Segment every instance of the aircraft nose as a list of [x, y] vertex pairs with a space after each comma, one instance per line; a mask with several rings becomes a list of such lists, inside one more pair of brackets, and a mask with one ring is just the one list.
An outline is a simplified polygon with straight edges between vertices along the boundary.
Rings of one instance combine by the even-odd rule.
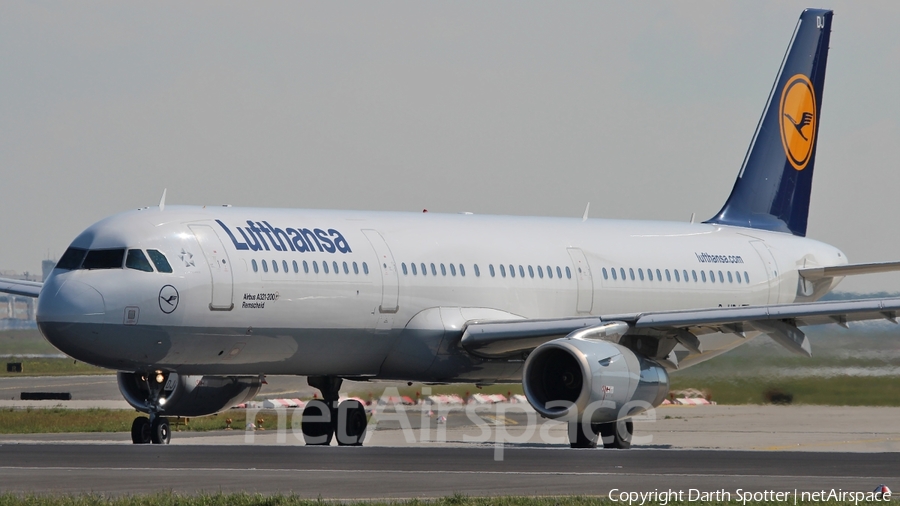
[[43, 290], [38, 305], [38, 318], [43, 321], [84, 321], [84, 317], [94, 317], [105, 314], [105, 302], [101, 293], [91, 285], [74, 279], [66, 279], [53, 294], [53, 290]]

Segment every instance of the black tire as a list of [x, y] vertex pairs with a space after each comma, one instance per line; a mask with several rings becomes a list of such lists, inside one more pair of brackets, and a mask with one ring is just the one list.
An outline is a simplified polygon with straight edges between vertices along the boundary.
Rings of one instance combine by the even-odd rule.
[[364, 406], [358, 400], [346, 400], [339, 405], [337, 419], [336, 432], [338, 444], [342, 446], [362, 446], [368, 421], [368, 418]]
[[301, 423], [301, 429], [304, 436], [304, 440], [307, 445], [330, 445], [335, 432], [335, 417], [325, 402], [321, 400], [315, 399], [308, 403], [303, 411]]
[[151, 441], [151, 428], [149, 419], [145, 417], [138, 417], [134, 419], [131, 429], [131, 435], [133, 444], [149, 444]]
[[603, 442], [604, 448], [617, 449], [627, 449], [631, 448], [633, 432], [633, 423], [631, 419], [625, 419], [614, 422], [600, 424], [600, 432]]
[[171, 437], [170, 425], [168, 420], [164, 417], [158, 417], [151, 423], [150, 430], [151, 443], [156, 444], [169, 444]]
[[593, 423], [585, 424], [569, 422], [569, 439], [571, 448], [596, 448], [598, 443], [598, 435], [600, 428], [600, 424]]

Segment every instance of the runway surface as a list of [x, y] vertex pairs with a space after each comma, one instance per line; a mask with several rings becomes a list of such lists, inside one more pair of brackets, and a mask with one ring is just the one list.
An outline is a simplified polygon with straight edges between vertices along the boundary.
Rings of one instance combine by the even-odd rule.
[[506, 447], [502, 461], [496, 461], [494, 448], [454, 448], [378, 447], [368, 448], [271, 446], [204, 446], [182, 445], [159, 446], [40, 444], [5, 444], [0, 447], [0, 490], [11, 492], [97, 493], [120, 494], [149, 493], [169, 490], [181, 493], [230, 492], [292, 493], [310, 498], [439, 497], [461, 492], [471, 495], [606, 495], [615, 489], [626, 491], [680, 490], [725, 491], [812, 491], [825, 490], [870, 491], [881, 482], [894, 487], [900, 480], [900, 459], [897, 454], [635, 450], [623, 451], [519, 448]]

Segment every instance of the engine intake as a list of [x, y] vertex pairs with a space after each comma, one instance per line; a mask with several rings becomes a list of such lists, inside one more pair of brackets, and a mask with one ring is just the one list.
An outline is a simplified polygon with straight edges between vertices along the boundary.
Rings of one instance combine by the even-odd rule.
[[545, 343], [534, 350], [526, 361], [523, 373], [523, 386], [527, 399], [537, 412], [547, 418], [596, 423], [610, 422], [636, 415], [662, 403], [669, 391], [669, 380], [665, 369], [654, 361], [639, 356], [624, 346], [601, 340], [566, 337]]
[[[192, 417], [213, 414], [250, 400], [257, 395], [261, 387], [260, 377], [204, 376], [181, 376], [175, 373], [168, 373], [164, 378], [160, 399], [164, 416]], [[148, 382], [156, 378], [146, 378], [142, 374], [119, 372], [117, 376], [119, 389], [126, 401], [138, 411], [149, 412], [151, 391]]]

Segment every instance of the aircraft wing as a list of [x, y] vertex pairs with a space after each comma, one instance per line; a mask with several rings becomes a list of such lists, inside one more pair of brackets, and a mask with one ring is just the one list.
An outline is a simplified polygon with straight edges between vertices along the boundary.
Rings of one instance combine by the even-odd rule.
[[42, 283], [38, 282], [19, 280], [14, 279], [0, 278], [0, 293], [6, 293], [19, 296], [38, 298], [42, 287]]
[[803, 277], [812, 281], [820, 279], [853, 275], [879, 273], [896, 271], [900, 270], [900, 262], [895, 262], [880, 262], [872, 263], [843, 265], [827, 267], [807, 268], [799, 270], [799, 274]]
[[[467, 322], [460, 343], [463, 348], [472, 354], [488, 358], [499, 358], [527, 352], [544, 343], [578, 330], [618, 322], [628, 324], [627, 331], [604, 336], [602, 328], [596, 337], [618, 341], [625, 334], [654, 337], [659, 339], [672, 338], [694, 353], [702, 353], [699, 335], [721, 332], [742, 335], [746, 332], [758, 331], [767, 334], [784, 347], [797, 354], [811, 355], [808, 339], [798, 327], [823, 324], [838, 324], [844, 326], [853, 321], [885, 319], [895, 323], [900, 307], [900, 298], [784, 304], [609, 315], [596, 317], [538, 320], [476, 321]], [[625, 327], [610, 325], [608, 330], [612, 333]]]

